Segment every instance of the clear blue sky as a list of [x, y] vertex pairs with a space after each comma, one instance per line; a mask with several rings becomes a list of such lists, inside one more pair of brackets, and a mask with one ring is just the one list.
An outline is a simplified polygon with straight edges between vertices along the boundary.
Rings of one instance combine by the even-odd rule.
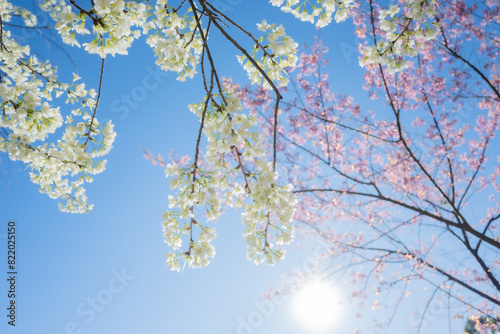
[[[168, 247], [163, 242], [161, 227], [161, 213], [168, 206], [167, 197], [171, 192], [162, 170], [142, 158], [144, 148], [164, 156], [173, 148], [181, 155], [193, 154], [198, 123], [186, 106], [190, 103], [199, 102], [203, 96], [199, 77], [184, 83], [175, 82], [174, 75], [159, 75], [152, 51], [142, 39], [134, 43], [127, 56], [110, 57], [106, 62], [102, 98], [98, 114], [101, 119], [113, 119], [117, 135], [114, 147], [108, 157], [107, 170], [87, 186], [87, 194], [95, 209], [85, 216], [59, 212], [55, 201], [38, 192], [37, 187], [30, 182], [24, 166], [1, 156], [0, 185], [0, 264], [1, 271], [0, 298], [0, 333], [47, 334], [73, 333], [98, 334], [110, 333], [183, 334], [197, 333], [232, 334], [237, 332], [266, 334], [277, 333], [304, 334], [308, 331], [298, 326], [287, 304], [264, 306], [261, 295], [270, 286], [279, 286], [280, 276], [312, 254], [289, 247], [287, 258], [276, 267], [258, 266], [246, 260], [243, 226], [238, 213], [229, 211], [217, 224], [216, 258], [209, 267], [202, 269], [187, 269], [182, 273], [170, 272], [164, 262]], [[367, 103], [366, 94], [361, 90], [362, 72], [358, 66], [351, 22], [332, 24], [321, 32], [324, 43], [330, 48], [331, 76], [334, 90], [355, 95], [358, 102]], [[255, 24], [265, 18], [270, 22], [283, 23], [288, 33], [300, 44], [307, 41], [311, 45], [313, 36], [318, 33], [311, 24], [299, 22], [268, 4], [268, 0], [220, 0], [229, 14], [244, 26], [255, 31]], [[6, 246], [5, 234], [8, 220], [16, 220], [18, 228], [18, 304], [17, 325], [15, 329], [6, 325], [5, 310], [7, 301], [5, 280]], [[221, 74], [247, 84], [246, 76], [234, 57], [235, 51], [230, 45], [214, 38], [211, 42]], [[96, 88], [100, 59], [72, 49], [77, 72]], [[36, 46], [41, 55], [56, 55], [52, 60], [59, 64], [63, 76], [73, 71], [73, 66], [65, 56], [33, 34], [27, 36], [26, 41]], [[372, 323], [354, 319], [355, 307], [346, 304], [342, 321], [331, 333], [352, 333], [354, 328], [369, 329]], [[392, 333], [410, 333], [407, 313], [395, 323]], [[262, 324], [252, 331], [244, 331], [242, 321], [258, 321], [261, 313]], [[428, 333], [434, 333], [440, 321], [431, 320]]]

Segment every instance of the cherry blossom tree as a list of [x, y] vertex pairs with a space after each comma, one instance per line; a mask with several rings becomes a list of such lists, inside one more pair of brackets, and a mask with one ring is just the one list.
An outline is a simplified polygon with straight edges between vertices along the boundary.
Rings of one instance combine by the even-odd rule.
[[[222, 203], [243, 209], [242, 219], [247, 227], [245, 238], [248, 245], [248, 257], [256, 261], [272, 264], [285, 256], [281, 245], [291, 242], [293, 234], [292, 218], [297, 198], [292, 192], [293, 185], [279, 185], [277, 171], [278, 115], [282, 92], [290, 80], [286, 70], [297, 66], [296, 43], [286, 34], [283, 26], [269, 23], [265, 20], [257, 24], [258, 33], [251, 32], [223, 13], [207, 0], [157, 1], [92, 0], [88, 2], [71, 0], [43, 0], [38, 6], [52, 18], [54, 27], [37, 26], [37, 17], [32, 11], [5, 0], [0, 0], [0, 93], [2, 105], [0, 148], [10, 159], [22, 161], [31, 170], [30, 179], [52, 198], [61, 200], [59, 206], [62, 211], [83, 213], [93, 209], [85, 194], [85, 184], [92, 181], [92, 175], [104, 172], [106, 161], [103, 157], [110, 151], [115, 137], [112, 122], [101, 124], [97, 113], [102, 90], [105, 65], [109, 55], [126, 55], [133, 42], [142, 36], [154, 51], [157, 65], [163, 70], [174, 72], [180, 81], [194, 78], [198, 68], [206, 95], [199, 103], [190, 105], [189, 109], [199, 117], [200, 125], [192, 164], [181, 166], [174, 163], [167, 166], [167, 174], [173, 178], [172, 185], [178, 194], [170, 199], [170, 208], [163, 216], [166, 242], [176, 250], [181, 247], [183, 235], [188, 235], [187, 250], [169, 253], [166, 260], [171, 269], [180, 269], [179, 259], [194, 267], [207, 265], [215, 253], [211, 241], [215, 236], [215, 230], [207, 224], [221, 214]], [[364, 64], [381, 64], [392, 73], [405, 68], [418, 49], [438, 34], [440, 23], [433, 22], [439, 5], [433, 0], [420, 0], [390, 6], [387, 10], [387, 30], [381, 41], [364, 49]], [[272, 155], [267, 157], [255, 116], [245, 114], [238, 94], [223, 87], [211, 50], [208, 36], [220, 36], [233, 46], [237, 57], [253, 84], [261, 85], [275, 95]], [[57, 69], [49, 60], [39, 60], [29, 45], [23, 45], [11, 29], [55, 29], [65, 45], [83, 50], [101, 59], [98, 89], [88, 89], [79, 76], [75, 74], [71, 83], [58, 80]], [[344, 21], [355, 7], [354, 0], [319, 0], [315, 2], [272, 0], [271, 5], [276, 6], [302, 20], [324, 27], [334, 19], [338, 22]], [[206, 224], [195, 218], [196, 209], [207, 216]], [[202, 156], [200, 144], [203, 135], [209, 143]], [[272, 231], [276, 236], [276, 246], [269, 242], [268, 235]], [[396, 26], [408, 21], [415, 23], [400, 29]], [[67, 103], [75, 106], [67, 112]], [[254, 44], [253, 48], [243, 47], [249, 43]], [[378, 54], [376, 48], [385, 49]]]
[[[319, 27], [351, 17], [357, 27], [356, 34], [364, 43], [360, 45], [360, 63], [365, 69], [366, 88], [373, 99], [382, 96], [387, 106], [369, 110], [357, 105], [352, 97], [335, 95], [329, 88], [328, 76], [324, 71], [324, 47], [319, 43], [298, 58], [297, 45], [281, 25], [260, 21], [256, 29], [244, 27], [206, 0], [187, 0], [146, 2], [117, 0], [43, 0], [39, 8], [50, 15], [63, 44], [82, 49], [101, 60], [98, 88], [88, 88], [77, 74], [70, 83], [60, 81], [52, 60], [41, 60], [10, 31], [14, 29], [38, 29], [36, 15], [21, 6], [0, 0], [0, 94], [2, 105], [0, 148], [10, 159], [22, 161], [32, 171], [29, 178], [51, 197], [60, 200], [61, 211], [86, 212], [92, 208], [85, 194], [85, 184], [105, 169], [104, 156], [110, 151], [115, 135], [112, 123], [100, 124], [98, 110], [109, 55], [126, 55], [135, 40], [144, 36], [162, 70], [174, 72], [179, 80], [201, 79], [206, 94], [187, 108], [201, 120], [192, 159], [174, 160], [164, 166], [177, 195], [170, 197], [170, 208], [163, 214], [164, 239], [174, 251], [166, 256], [170, 269], [179, 271], [181, 262], [194, 268], [207, 265], [216, 252], [211, 242], [217, 234], [211, 224], [226, 207], [241, 209], [249, 260], [274, 264], [285, 256], [283, 245], [292, 242], [295, 221], [311, 228], [302, 232], [325, 241], [331, 246], [325, 257], [334, 262], [328, 270], [335, 271], [343, 261], [362, 269], [350, 270], [353, 282], [376, 282], [376, 293], [406, 292], [405, 284], [418, 280], [435, 287], [436, 292], [469, 307], [477, 316], [494, 316], [499, 303], [498, 262], [496, 258], [500, 244], [495, 232], [499, 216], [498, 191], [499, 157], [493, 155], [499, 110], [498, 47], [499, 6], [492, 1], [465, 1], [405, 0], [391, 2], [340, 0], [297, 1], [271, 0], [270, 4]], [[230, 45], [254, 87], [244, 88], [222, 78], [211, 48], [211, 38], [218, 35]], [[478, 213], [472, 203], [477, 199], [481, 204]], [[464, 118], [466, 106], [475, 106]], [[363, 288], [353, 294], [365, 297]]]

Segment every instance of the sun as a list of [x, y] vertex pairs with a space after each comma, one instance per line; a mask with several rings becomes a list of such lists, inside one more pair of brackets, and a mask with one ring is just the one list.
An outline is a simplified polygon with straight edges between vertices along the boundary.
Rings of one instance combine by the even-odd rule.
[[295, 294], [291, 300], [291, 305], [293, 312], [300, 323], [309, 330], [317, 332], [323, 332], [333, 327], [340, 317], [341, 310], [339, 293], [329, 284], [323, 281], [315, 281], [306, 285]]

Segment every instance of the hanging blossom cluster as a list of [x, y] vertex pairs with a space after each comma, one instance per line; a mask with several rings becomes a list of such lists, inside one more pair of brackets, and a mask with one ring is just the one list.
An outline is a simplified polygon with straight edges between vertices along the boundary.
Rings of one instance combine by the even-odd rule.
[[[202, 40], [196, 30], [196, 22], [189, 10], [181, 15], [176, 8], [168, 6], [168, 0], [158, 0], [154, 8], [147, 4], [130, 1], [110, 1], [103, 0], [95, 1], [95, 6], [88, 11], [78, 7], [68, 5], [65, 0], [47, 0], [41, 4], [41, 8], [50, 14], [57, 23], [56, 28], [66, 44], [79, 47], [83, 46], [89, 54], [97, 54], [103, 58], [107, 55], [126, 54], [133, 41], [141, 36], [141, 34], [148, 35], [147, 42], [153, 49], [157, 58], [156, 64], [160, 66], [162, 70], [177, 72], [179, 81], [183, 81], [187, 78], [193, 78], [196, 73], [195, 69], [199, 61], [199, 56], [202, 51]], [[91, 34], [93, 35], [91, 42], [81, 42], [76, 37]], [[88, 21], [92, 23], [92, 33], [86, 28]]]
[[344, 21], [348, 16], [349, 10], [353, 5], [354, 0], [318, 0], [314, 3], [310, 1], [288, 0], [270, 0], [270, 3], [274, 6], [281, 7], [282, 11], [291, 13], [300, 20], [315, 23], [317, 27], [324, 27], [332, 21], [333, 14], [335, 13], [334, 19], [338, 23]]
[[437, 18], [437, 4], [435, 0], [408, 0], [405, 6], [401, 7], [393, 4], [387, 9], [380, 9], [378, 13], [379, 26], [381, 31], [381, 39], [378, 40], [376, 45], [364, 47], [363, 56], [360, 60], [360, 65], [364, 66], [367, 64], [379, 64], [387, 66], [389, 72], [397, 72], [409, 66], [408, 57], [415, 57], [424, 46], [426, 42], [435, 39], [440, 33], [441, 25]]
[[[83, 183], [92, 181], [91, 175], [103, 172], [106, 161], [97, 159], [107, 153], [111, 149], [115, 136], [111, 122], [101, 126], [93, 113], [96, 107], [96, 90], [87, 90], [84, 83], [79, 82], [79, 77], [75, 75], [72, 84], [58, 82], [56, 71], [48, 62], [41, 62], [35, 56], [31, 55], [29, 46], [21, 46], [12, 37], [10, 32], [3, 28], [0, 50], [0, 72], [2, 79], [0, 83], [0, 95], [2, 106], [0, 151], [6, 152], [10, 159], [25, 162], [31, 171], [30, 175], [31, 181], [40, 186], [40, 191], [63, 201], [59, 203], [61, 211], [84, 213], [93, 207], [88, 203]], [[9, 22], [13, 15], [22, 15], [27, 26], [36, 25], [36, 17], [26, 11], [15, 7], [5, 1], [0, 1], [0, 12], [3, 22]], [[52, 107], [53, 97], [57, 98], [62, 95], [67, 96], [66, 102], [76, 106], [64, 119], [59, 107]], [[67, 124], [61, 139], [52, 142], [39, 143], [48, 140], [63, 124]]]
[[[73, 3], [73, 7], [64, 0], [46, 0], [40, 4], [41, 9], [49, 13], [51, 17], [56, 23], [55, 27], [61, 36], [64, 43], [73, 46], [81, 47], [82, 44], [86, 51], [91, 54], [97, 54], [103, 58], [109, 54], [113, 56], [116, 54], [127, 54], [127, 50], [131, 45], [134, 40], [141, 36], [141, 28], [146, 35], [151, 24], [148, 20], [150, 13], [151, 6], [136, 2], [119, 0], [115, 1], [107, 0], [96, 0], [92, 10], [86, 10]], [[93, 37], [91, 41], [81, 44], [76, 37], [92, 34], [86, 27], [89, 21], [91, 22]]]
[[[287, 67], [295, 67], [298, 59], [296, 53], [298, 45], [293, 39], [286, 35], [284, 27], [280, 24], [277, 28], [275, 24], [269, 24], [264, 20], [258, 25], [258, 30], [264, 32], [264, 36], [260, 37], [253, 49], [251, 56], [256, 62], [259, 68], [266, 72], [270, 79], [278, 82], [280, 86], [287, 86], [289, 78], [284, 69]], [[262, 84], [264, 88], [271, 89], [270, 83], [263, 79], [262, 75], [258, 69], [245, 55], [240, 55], [238, 59], [240, 63], [247, 72], [252, 84]], [[257, 56], [261, 50], [262, 55], [259, 60]]]
[[167, 0], [161, 0], [156, 4], [152, 22], [154, 32], [148, 37], [147, 42], [154, 50], [157, 59], [156, 64], [160, 66], [162, 70], [178, 72], [178, 81], [185, 81], [186, 78], [193, 78], [196, 73], [196, 67], [199, 61], [199, 55], [202, 53], [203, 45], [201, 37], [199, 33], [196, 29], [197, 24], [195, 18], [187, 12], [182, 16], [172, 8], [167, 7]]
[[[69, 5], [65, 0], [45, 0], [41, 5], [42, 10], [47, 11], [56, 23], [56, 28], [65, 43], [72, 46], [83, 47], [89, 54], [97, 54], [104, 59], [107, 55], [126, 54], [133, 41], [142, 35], [147, 35], [147, 42], [153, 49], [157, 58], [156, 64], [160, 66], [162, 70], [177, 72], [179, 81], [194, 77], [202, 49], [202, 39], [196, 29], [196, 20], [189, 9], [183, 14], [178, 13], [180, 9], [168, 6], [168, 0], [158, 0], [154, 7], [134, 1], [123, 1], [97, 0], [91, 10], [86, 10], [73, 3]], [[83, 42], [84, 35], [92, 35], [90, 42]], [[87, 29], [91, 22], [92, 32]]]
[[[170, 211], [164, 213], [163, 222], [165, 241], [176, 251], [182, 246], [182, 235], [189, 235], [188, 251], [182, 252], [172, 252], [167, 255], [167, 263], [172, 270], [180, 270], [179, 260], [183, 259], [191, 267], [199, 267], [206, 266], [215, 254], [215, 249], [211, 242], [216, 235], [215, 230], [195, 219], [195, 213], [205, 213], [207, 224], [218, 218], [222, 210], [222, 202], [227, 206], [243, 210], [242, 219], [245, 226], [244, 238], [247, 242], [247, 257], [257, 263], [264, 262], [271, 265], [283, 259], [285, 252], [280, 246], [292, 242], [294, 230], [292, 219], [297, 201], [292, 192], [292, 185], [282, 186], [277, 184], [277, 174], [273, 169], [272, 164], [265, 159], [265, 152], [260, 132], [254, 129], [258, 122], [254, 114], [249, 116], [241, 112], [243, 108], [236, 94], [224, 91], [224, 96], [212, 95], [217, 103], [206, 100], [202, 103], [190, 105], [189, 109], [202, 120], [204, 134], [208, 141], [203, 168], [196, 162], [183, 168], [174, 163], [168, 164], [166, 168], [166, 175], [172, 177], [171, 188], [178, 190], [177, 197], [170, 197]], [[242, 182], [236, 177], [242, 173]]]

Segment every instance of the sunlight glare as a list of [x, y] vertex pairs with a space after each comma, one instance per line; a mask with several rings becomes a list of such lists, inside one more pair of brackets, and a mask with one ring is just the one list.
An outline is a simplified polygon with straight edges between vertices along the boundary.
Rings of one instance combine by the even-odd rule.
[[341, 309], [339, 302], [339, 296], [337, 291], [329, 284], [323, 281], [315, 281], [305, 286], [292, 297], [292, 305], [293, 312], [297, 318], [307, 329], [318, 332], [321, 332], [332, 328], [339, 318]]

